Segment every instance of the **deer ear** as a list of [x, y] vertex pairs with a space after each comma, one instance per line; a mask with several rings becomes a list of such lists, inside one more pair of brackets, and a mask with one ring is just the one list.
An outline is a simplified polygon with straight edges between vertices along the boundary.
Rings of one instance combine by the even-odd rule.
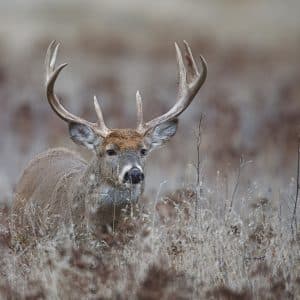
[[151, 149], [152, 150], [164, 144], [169, 141], [172, 136], [174, 136], [177, 130], [178, 120], [174, 119], [175, 120], [167, 121], [157, 126], [148, 133], [147, 132], [146, 138], [150, 139]]
[[77, 144], [82, 145], [89, 149], [93, 150], [96, 146], [100, 144], [101, 140], [99, 136], [93, 131], [93, 129], [86, 125], [78, 123], [72, 122], [70, 123], [69, 124], [69, 133], [72, 140]]

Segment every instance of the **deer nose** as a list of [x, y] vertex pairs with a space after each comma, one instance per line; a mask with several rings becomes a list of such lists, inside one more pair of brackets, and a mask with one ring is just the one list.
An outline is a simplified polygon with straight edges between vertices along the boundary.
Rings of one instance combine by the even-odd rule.
[[128, 182], [132, 184], [137, 184], [144, 180], [144, 175], [140, 169], [136, 167], [134, 167], [125, 173], [124, 178], [124, 182]]

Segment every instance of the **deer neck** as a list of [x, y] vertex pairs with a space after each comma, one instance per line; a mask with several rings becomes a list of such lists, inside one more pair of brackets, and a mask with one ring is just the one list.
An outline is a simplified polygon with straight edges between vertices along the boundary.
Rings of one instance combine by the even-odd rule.
[[114, 182], [105, 178], [105, 173], [101, 168], [97, 167], [96, 160], [92, 160], [87, 166], [82, 175], [78, 177], [78, 180], [73, 181], [73, 196], [71, 212], [74, 231], [77, 240], [84, 236], [86, 232], [96, 232], [98, 227], [107, 224], [114, 224], [120, 217], [122, 209], [129, 205], [136, 203], [143, 191], [144, 186], [139, 184], [129, 187], [122, 185], [114, 184]]

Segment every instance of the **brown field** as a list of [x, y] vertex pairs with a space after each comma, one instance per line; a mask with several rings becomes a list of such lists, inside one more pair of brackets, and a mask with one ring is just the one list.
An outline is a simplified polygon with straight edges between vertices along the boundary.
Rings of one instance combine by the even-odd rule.
[[[300, 2], [295, 0], [214, 1], [176, 0], [160, 1], [47, 1], [4, 1], [0, 5], [0, 250], [0, 299], [300, 299], [300, 257], [299, 204], [294, 215], [297, 187], [297, 143], [300, 130]], [[92, 98], [95, 93], [100, 98], [108, 125], [115, 127], [135, 126], [135, 93], [138, 88], [143, 97], [147, 120], [165, 111], [175, 102], [177, 81], [174, 42], [189, 41], [195, 55], [202, 54], [208, 62], [208, 79], [189, 109], [181, 115], [178, 133], [168, 146], [153, 154], [148, 163], [145, 194], [138, 206], [114, 231], [104, 234], [99, 232], [99, 237], [80, 249], [75, 247], [64, 229], [52, 240], [40, 240], [19, 252], [11, 247], [8, 220], [14, 189], [22, 170], [34, 155], [51, 147], [63, 146], [74, 149], [89, 159], [89, 153], [74, 145], [68, 136], [67, 127], [51, 110], [45, 97], [43, 60], [47, 46], [54, 38], [62, 43], [58, 61], [70, 63], [59, 80], [57, 91], [70, 111], [95, 121]], [[198, 126], [202, 115], [200, 133]]]

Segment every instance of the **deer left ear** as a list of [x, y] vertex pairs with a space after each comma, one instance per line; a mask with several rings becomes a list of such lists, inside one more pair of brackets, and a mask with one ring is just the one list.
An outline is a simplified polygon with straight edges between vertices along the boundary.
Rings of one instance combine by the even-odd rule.
[[70, 123], [69, 124], [69, 133], [72, 140], [77, 144], [82, 145], [89, 149], [94, 150], [96, 146], [100, 144], [101, 141], [97, 134], [95, 133], [93, 129], [86, 125], [78, 123], [72, 122]]
[[148, 133], [146, 134], [146, 138], [149, 138], [151, 146], [151, 149], [154, 149], [164, 144], [169, 141], [172, 136], [174, 136], [177, 130], [178, 123], [178, 119], [173, 119], [175, 120], [167, 121], [157, 126], [152, 130]]

